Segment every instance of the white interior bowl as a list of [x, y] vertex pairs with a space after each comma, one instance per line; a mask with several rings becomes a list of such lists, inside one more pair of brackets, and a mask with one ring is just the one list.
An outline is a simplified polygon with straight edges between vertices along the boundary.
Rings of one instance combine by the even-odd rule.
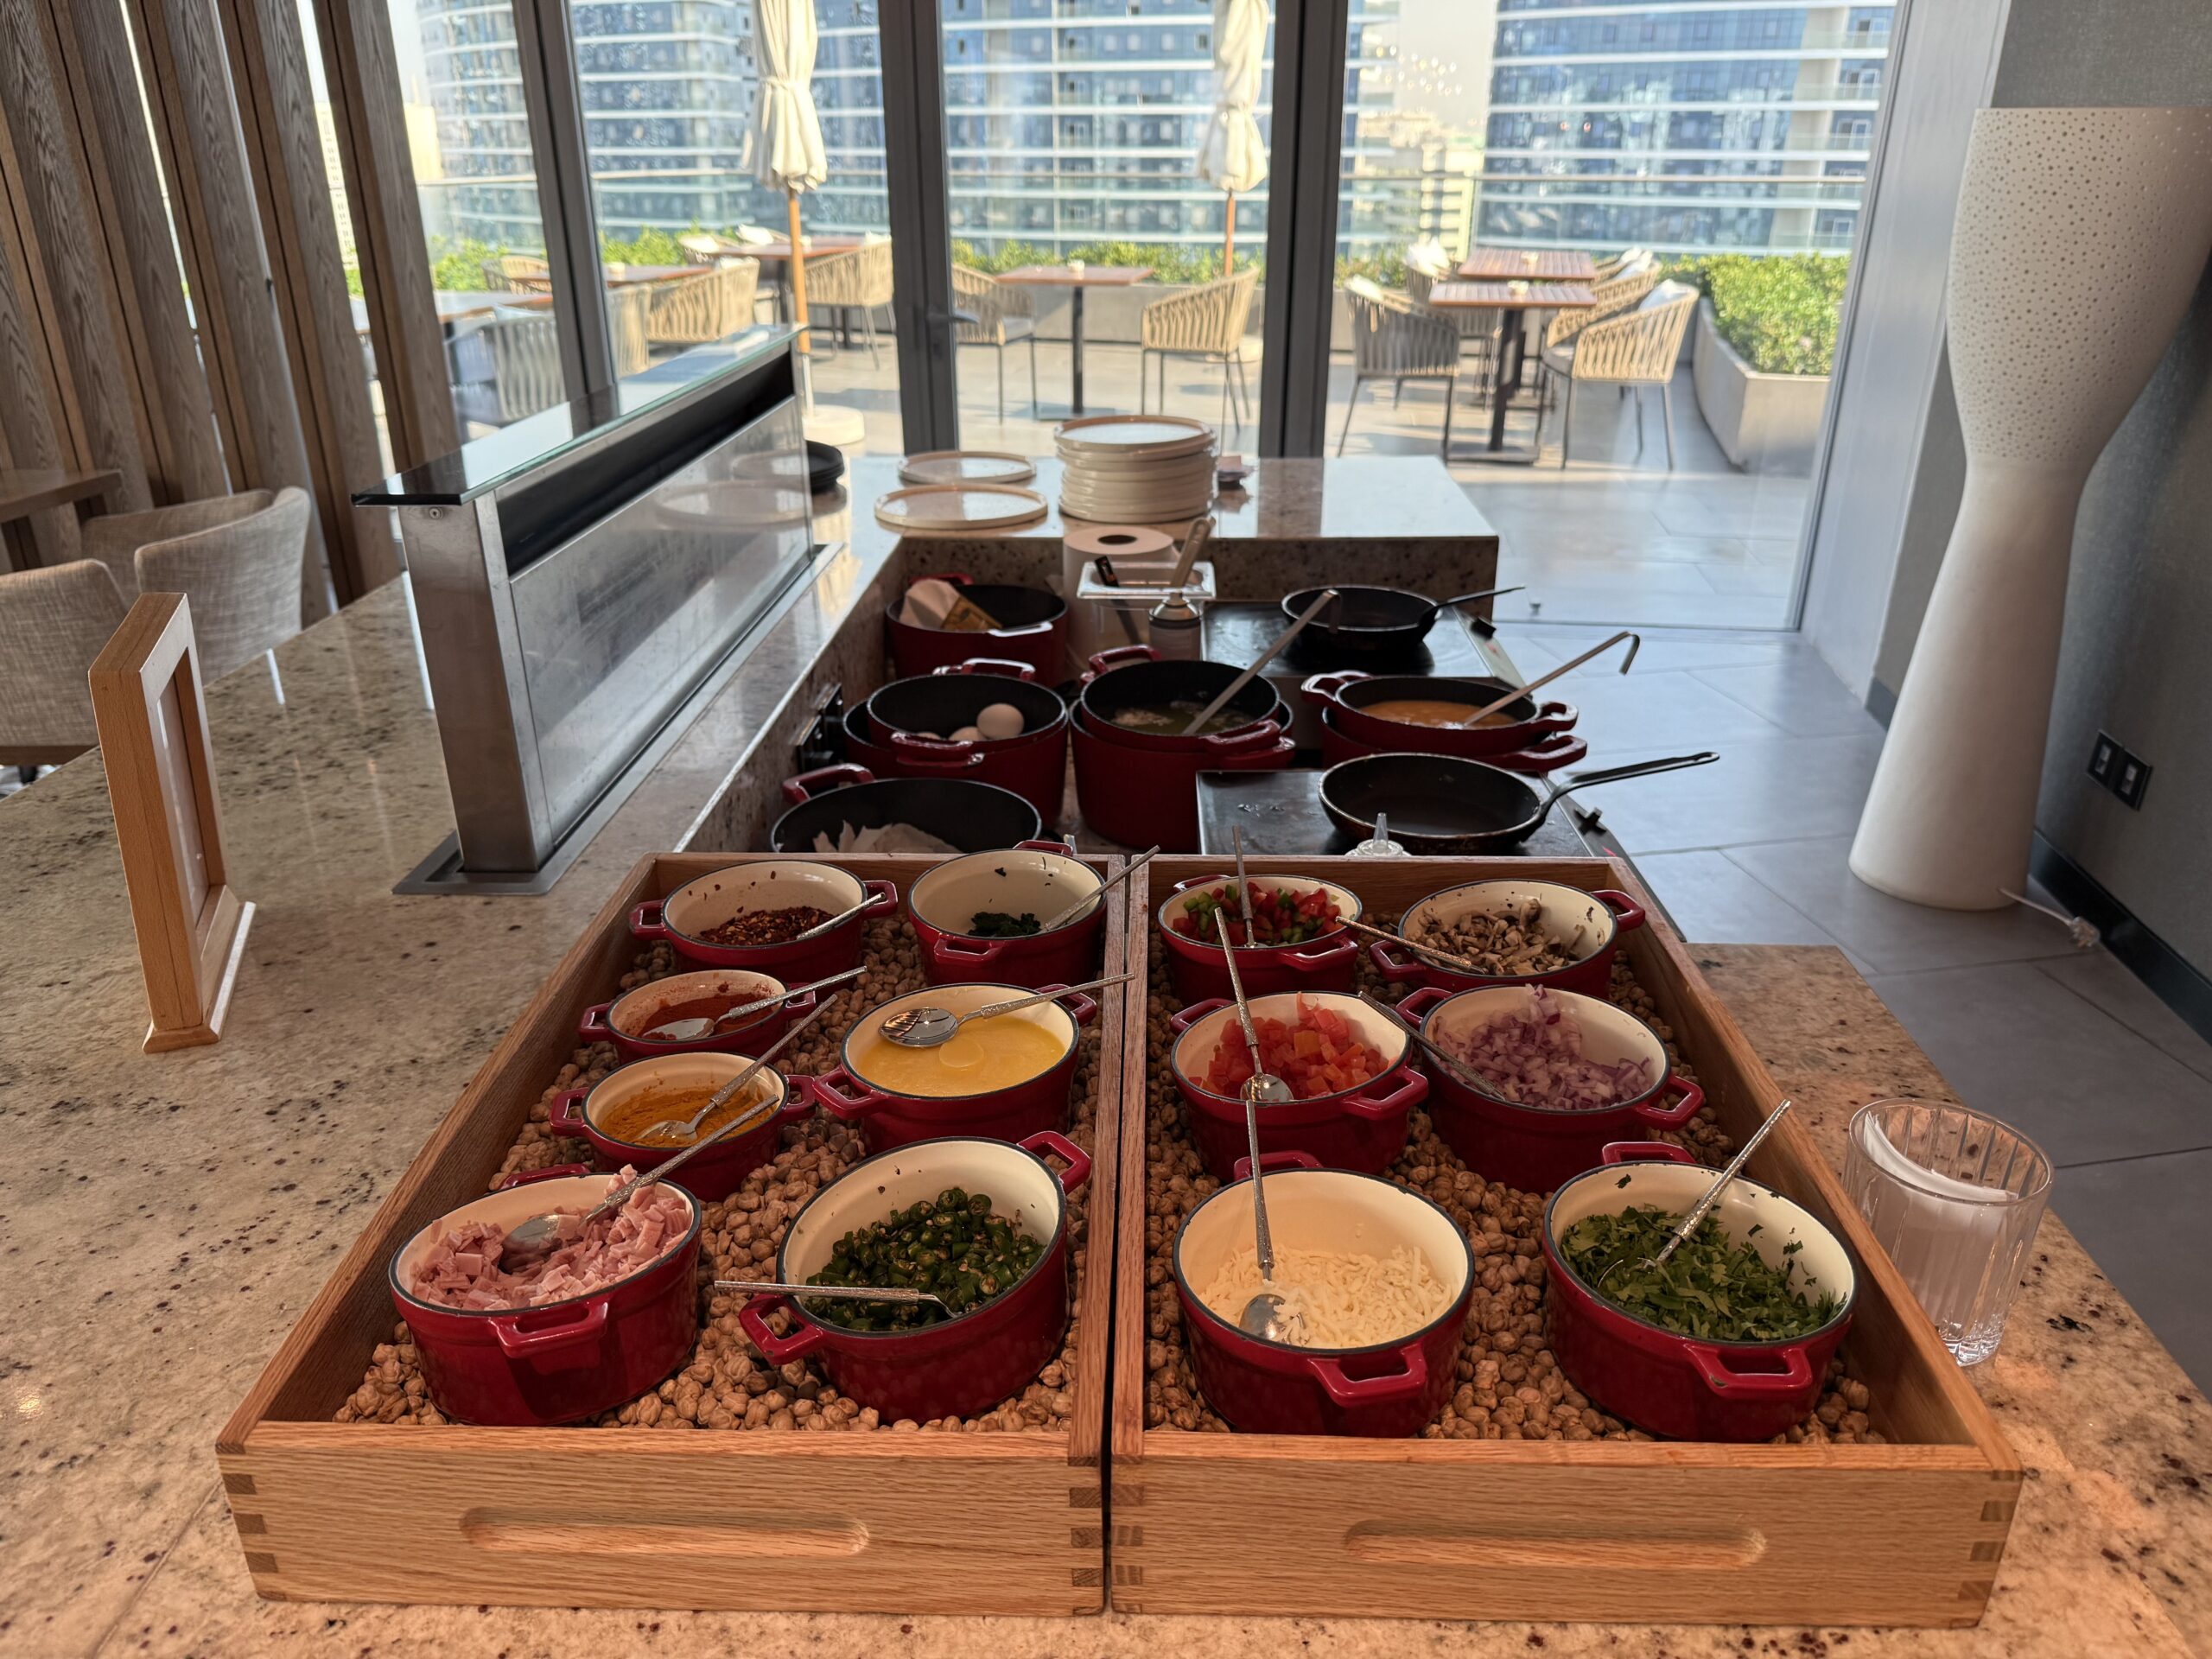
[[1401, 922], [1400, 931], [1409, 942], [1425, 942], [1419, 930], [1427, 925], [1451, 926], [1471, 915], [1519, 912], [1533, 899], [1543, 906], [1538, 926], [1547, 938], [1573, 952], [1572, 965], [1598, 954], [1615, 936], [1618, 924], [1611, 910], [1587, 892], [1559, 883], [1499, 880], [1470, 884], [1432, 893], [1408, 909]]
[[1103, 878], [1081, 860], [1045, 851], [1014, 849], [979, 853], [946, 861], [914, 880], [908, 892], [908, 904], [915, 915], [946, 933], [969, 936], [974, 916], [980, 912], [1035, 914], [1041, 924], [1089, 894], [1095, 899], [1062, 925], [1077, 926], [1097, 914], [1096, 896]]
[[772, 860], [732, 866], [695, 879], [664, 900], [663, 921], [669, 928], [692, 939], [702, 939], [705, 932], [745, 912], [777, 911], [803, 906], [814, 906], [834, 917], [861, 903], [867, 893], [861, 880], [841, 868], [803, 861]]
[[[863, 1014], [854, 1024], [842, 1046], [842, 1059], [854, 1076], [869, 1087], [895, 1095], [855, 1064], [854, 1037], [880, 1027], [884, 1021], [911, 1008], [939, 1007], [957, 1015], [974, 1012], [984, 1007], [1037, 994], [1031, 988], [1001, 983], [969, 983], [933, 986], [890, 1000]], [[994, 1017], [994, 1020], [1023, 1020], [1056, 1037], [1058, 1049], [1053, 1059], [1029, 1077], [998, 1085], [998, 1089], [1018, 1087], [1041, 1076], [1065, 1059], [1078, 1039], [1080, 1029], [1072, 1013], [1057, 1001], [1049, 1001]]]
[[[1541, 998], [1544, 1002], [1562, 1004], [1580, 1031], [1584, 1058], [1606, 1066], [1636, 1059], [1646, 1063], [1647, 1094], [1659, 1087], [1669, 1075], [1669, 1060], [1663, 1042], [1643, 1022], [1605, 1000], [1548, 988], [1542, 989], [1506, 985], [1478, 988], [1459, 993], [1431, 1012], [1424, 1032], [1428, 1039], [1454, 1056], [1473, 1031], [1508, 1013], [1524, 1016]], [[1541, 1109], [1541, 1103], [1507, 1102]], [[1503, 1100], [1486, 1088], [1481, 1091]]]
[[[710, 998], [734, 995], [733, 1007], [778, 995], [788, 988], [781, 980], [745, 969], [717, 969], [675, 975], [635, 988], [617, 999], [608, 1010], [607, 1023], [619, 1033], [634, 1039], [666, 1021], [668, 1010]], [[747, 1019], [746, 1025], [773, 1017], [778, 1010], [770, 1007]]]
[[[1310, 877], [1271, 874], [1255, 874], [1250, 878], [1255, 885], [1294, 892], [1302, 897], [1318, 890], [1326, 890], [1341, 918], [1363, 919], [1364, 912], [1359, 897], [1346, 887]], [[1230, 903], [1235, 903], [1235, 876], [1226, 874], [1168, 897], [1160, 907], [1159, 919], [1163, 931], [1173, 931], [1173, 923], [1188, 912], [1192, 901], [1209, 893], [1222, 893]], [[1215, 943], [1178, 933], [1176, 937], [1182, 944], [1199, 949], [1219, 950], [1221, 947]], [[1343, 929], [1341, 920], [1300, 945], [1283, 948], [1303, 949]]]
[[952, 1186], [989, 1196], [993, 1212], [1049, 1248], [1065, 1211], [1061, 1184], [1043, 1160], [1009, 1143], [971, 1138], [952, 1138], [916, 1142], [867, 1160], [829, 1186], [804, 1209], [789, 1229], [780, 1257], [788, 1282], [802, 1283], [828, 1266], [838, 1240]]
[[[702, 1088], [710, 1092], [732, 1082], [755, 1061], [741, 1052], [701, 1052], [658, 1056], [632, 1062], [612, 1072], [592, 1089], [582, 1103], [584, 1117], [593, 1128], [607, 1139], [652, 1155], [664, 1156], [683, 1147], [641, 1145], [610, 1135], [602, 1125], [619, 1108], [650, 1090]], [[780, 1109], [788, 1092], [785, 1078], [772, 1062], [760, 1071], [746, 1091], [751, 1096], [765, 1084], [772, 1108], [762, 1110], [755, 1128], [767, 1125], [774, 1109]]]
[[[621, 1179], [619, 1173], [548, 1179], [486, 1195], [446, 1213], [418, 1231], [396, 1255], [391, 1271], [395, 1287], [411, 1302], [444, 1314], [516, 1311], [455, 1309], [418, 1297], [412, 1289], [416, 1268], [438, 1237], [469, 1222], [487, 1221], [508, 1231], [533, 1217], [563, 1209], [588, 1210], [602, 1201]], [[701, 1205], [691, 1194], [670, 1181], [660, 1185], [683, 1198], [690, 1219], [688, 1230], [658, 1255], [616, 1284], [656, 1268], [695, 1233], [701, 1221]], [[599, 1295], [613, 1287], [610, 1284], [583, 1294]]]

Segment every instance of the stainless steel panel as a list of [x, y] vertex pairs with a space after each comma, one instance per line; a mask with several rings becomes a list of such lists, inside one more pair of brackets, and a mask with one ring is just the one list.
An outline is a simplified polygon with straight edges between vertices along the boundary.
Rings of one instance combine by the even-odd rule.
[[[806, 460], [798, 405], [786, 401], [518, 573], [508, 588], [543, 791], [543, 821], [556, 841], [569, 830], [803, 567], [811, 542]], [[483, 864], [463, 828], [471, 864]]]

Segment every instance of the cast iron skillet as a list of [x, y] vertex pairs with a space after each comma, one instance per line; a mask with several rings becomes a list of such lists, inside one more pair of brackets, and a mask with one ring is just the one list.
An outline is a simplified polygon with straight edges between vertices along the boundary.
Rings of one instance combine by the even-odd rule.
[[[902, 822], [938, 837], [965, 853], [1007, 849], [1042, 836], [1042, 821], [1035, 807], [1020, 796], [995, 785], [964, 779], [893, 779], [876, 780], [863, 768], [849, 765], [785, 780], [785, 797], [797, 802], [776, 821], [769, 836], [772, 851], [812, 855], [814, 834], [825, 831], [835, 841], [843, 823], [860, 830]], [[842, 777], [866, 779], [817, 793]]]
[[1525, 779], [1493, 766], [1461, 757], [1395, 753], [1362, 756], [1330, 768], [1320, 780], [1320, 799], [1337, 827], [1361, 839], [1372, 835], [1376, 811], [1388, 813], [1389, 837], [1415, 854], [1454, 856], [1512, 850], [1535, 832], [1560, 798], [1592, 785], [1714, 762], [1718, 753], [1707, 752], [1584, 772], [1541, 795]]
[[[1497, 588], [1435, 601], [1414, 592], [1382, 587], [1337, 584], [1338, 601], [1323, 610], [1293, 646], [1309, 652], [1340, 652], [1358, 655], [1382, 655], [1407, 651], [1419, 645], [1431, 630], [1438, 615], [1446, 608], [1521, 590], [1519, 587]], [[1316, 587], [1293, 593], [1280, 601], [1286, 620], [1296, 620], [1325, 589]]]

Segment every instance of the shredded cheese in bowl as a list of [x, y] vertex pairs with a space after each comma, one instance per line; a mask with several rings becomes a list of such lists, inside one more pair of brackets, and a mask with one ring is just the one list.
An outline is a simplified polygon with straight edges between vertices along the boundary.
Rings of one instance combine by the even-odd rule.
[[1299, 1333], [1301, 1346], [1326, 1349], [1361, 1348], [1408, 1338], [1431, 1324], [1450, 1306], [1453, 1295], [1420, 1249], [1400, 1245], [1386, 1257], [1278, 1247], [1272, 1285], [1260, 1274], [1255, 1245], [1249, 1243], [1226, 1258], [1199, 1296], [1207, 1307], [1234, 1326], [1251, 1298], [1270, 1291], [1282, 1297], [1286, 1323]]

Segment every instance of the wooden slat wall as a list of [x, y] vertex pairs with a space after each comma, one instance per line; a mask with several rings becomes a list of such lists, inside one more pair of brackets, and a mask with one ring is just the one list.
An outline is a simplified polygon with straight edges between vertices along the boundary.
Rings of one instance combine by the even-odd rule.
[[390, 446], [399, 467], [415, 467], [450, 454], [460, 443], [442, 325], [438, 317], [405, 124], [389, 10], [374, 6], [314, 0], [375, 353]]
[[228, 46], [240, 126], [251, 164], [278, 309], [291, 346], [291, 370], [299, 407], [305, 413], [308, 455], [340, 600], [347, 602], [398, 575], [401, 564], [390, 513], [353, 509], [353, 492], [384, 476], [361, 344], [353, 326], [296, 0], [216, 0]]
[[[15, 224], [14, 194], [6, 173], [0, 170], [0, 385], [13, 389], [10, 395], [0, 396], [0, 465], [21, 467], [60, 467], [66, 456], [49, 416], [56, 396], [44, 332], [29, 285]], [[32, 545], [41, 564], [65, 563], [79, 556], [79, 547], [74, 512], [66, 508], [33, 515], [29, 523]]]
[[99, 181], [92, 199], [130, 351], [128, 366], [135, 375], [149, 492], [157, 502], [174, 503], [224, 494], [230, 489], [211, 399], [172, 247], [171, 229], [121, 6], [113, 0], [47, 0], [48, 22], [67, 82], [89, 176]]
[[58, 52], [48, 34], [42, 0], [0, 0], [0, 168], [14, 213], [14, 241], [34, 303], [42, 319], [60, 406], [55, 429], [71, 465], [113, 468], [121, 478], [110, 499], [112, 509], [127, 510], [152, 505], [130, 354], [101, 238], [86, 234], [96, 193], [85, 165], [73, 112], [66, 115], [56, 92], [67, 82], [53, 72]]
[[[225, 451], [234, 486], [317, 490], [271, 285], [256, 193], [232, 90], [226, 42], [212, 0], [127, 0], [155, 111], [157, 138], [168, 180]], [[327, 560], [322, 528], [310, 521], [302, 603], [308, 620], [324, 613]]]

